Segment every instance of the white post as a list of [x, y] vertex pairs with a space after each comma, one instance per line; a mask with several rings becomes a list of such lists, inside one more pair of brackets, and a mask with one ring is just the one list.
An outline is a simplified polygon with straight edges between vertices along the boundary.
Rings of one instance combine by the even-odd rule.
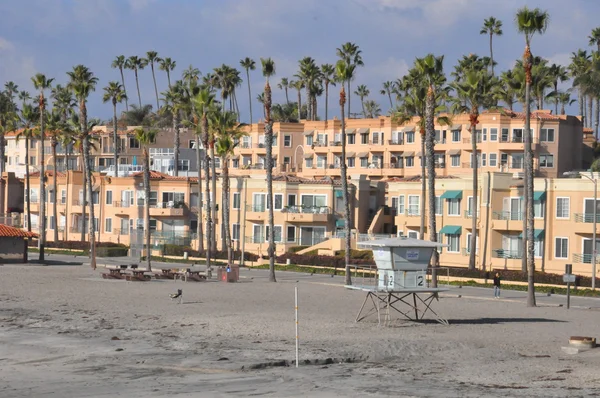
[[298, 323], [298, 289], [296, 285], [295, 290], [295, 328], [296, 344], [295, 348], [296, 360], [296, 367], [300, 366], [299, 365], [299, 344]]

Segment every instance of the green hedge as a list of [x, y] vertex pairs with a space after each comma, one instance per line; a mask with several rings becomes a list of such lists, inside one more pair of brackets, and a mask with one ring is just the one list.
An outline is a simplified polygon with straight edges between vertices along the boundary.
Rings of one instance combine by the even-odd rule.
[[310, 246], [292, 246], [294, 247], [290, 247], [288, 250], [289, 253], [296, 253], [309, 247]]
[[[163, 255], [168, 256], [177, 256], [181, 257], [184, 256], [184, 252], [188, 252], [188, 256], [193, 257], [206, 258], [206, 250], [200, 251], [195, 250], [190, 247], [181, 246], [172, 244], [165, 244], [162, 251]], [[227, 251], [218, 251], [212, 254], [212, 258], [215, 259], [227, 260]], [[243, 258], [248, 261], [258, 261], [258, 256], [254, 254], [246, 252]], [[233, 255], [234, 259], [241, 259], [241, 251], [233, 251]]]

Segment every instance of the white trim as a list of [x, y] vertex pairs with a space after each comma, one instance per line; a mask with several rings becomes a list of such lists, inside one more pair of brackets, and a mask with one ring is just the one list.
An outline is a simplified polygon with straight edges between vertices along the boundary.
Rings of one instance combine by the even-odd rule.
[[[447, 215], [450, 217], [460, 217], [461, 215], [461, 203], [462, 199], [446, 199], [447, 205]], [[458, 202], [458, 209], [457, 214], [451, 214], [450, 211], [450, 204], [455, 200], [459, 201]]]
[[[556, 236], [554, 237], [553, 254], [553, 258], [555, 259], [559, 259], [564, 260], [569, 258], [569, 253], [570, 245], [569, 238], [567, 237]], [[558, 239], [566, 239], [567, 241], [567, 252], [565, 257], [557, 257], [556, 254], [556, 240]]]
[[[461, 249], [460, 244], [460, 235], [453, 235], [447, 234], [446, 237], [446, 241], [449, 247], [445, 248], [447, 253], [452, 253], [457, 254], [455, 253], [460, 253]], [[457, 237], [458, 245], [457, 251], [455, 251], [451, 250], [450, 239], [451, 236]]]
[[325, 206], [328, 207], [329, 207], [329, 201], [328, 194], [324, 194], [317, 193], [313, 194], [300, 194], [300, 203], [296, 205], [300, 205], [301, 206], [303, 202], [303, 197], [306, 196], [324, 196], [325, 198]]
[[[421, 215], [421, 210], [420, 195], [406, 195], [408, 196], [407, 203], [406, 207], [407, 215]], [[410, 203], [410, 199], [411, 197], [415, 197], [418, 198], [418, 210], [416, 214], [411, 214], [409, 213]]]
[[[501, 130], [497, 127], [490, 127], [489, 129], [488, 127], [489, 141], [490, 142], [498, 142], [499, 138], [498, 140], [500, 134], [499, 134]], [[491, 134], [491, 130], [494, 129], [496, 130], [496, 139], [494, 140], [491, 139], [492, 135]]]
[[[560, 197], [556, 197], [555, 200], [555, 218], [557, 219], [561, 219], [566, 220], [570, 219], [570, 197], [566, 197], [562, 196]], [[568, 199], [569, 203], [569, 204], [567, 212], [568, 216], [566, 217], [559, 217], [557, 216], [558, 212], [558, 200], [561, 199]]]
[[298, 206], [297, 194], [295, 194], [287, 193], [287, 198], [286, 196], [287, 201], [286, 202], [286, 206], [290, 206], [289, 201], [289, 199], [292, 195], [295, 199], [294, 200], [294, 205], [292, 206]]

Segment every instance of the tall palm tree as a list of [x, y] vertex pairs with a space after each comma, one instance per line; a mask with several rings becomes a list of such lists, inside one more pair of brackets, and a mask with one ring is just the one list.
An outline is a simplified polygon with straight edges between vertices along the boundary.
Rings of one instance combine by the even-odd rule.
[[290, 87], [291, 87], [297, 90], [297, 104], [298, 120], [300, 121], [302, 118], [302, 113], [301, 115], [302, 107], [302, 98], [301, 91], [304, 87], [304, 84], [302, 80], [296, 80], [294, 81], [290, 81]]
[[[213, 246], [211, 242], [213, 240], [214, 220], [212, 216], [212, 211], [213, 201], [211, 195], [210, 159], [208, 150], [210, 139], [209, 120], [213, 112], [215, 112], [215, 101], [214, 96], [208, 88], [203, 88], [192, 99], [193, 108], [200, 125], [200, 131], [202, 135], [202, 142], [204, 150], [204, 162], [203, 162], [205, 181], [205, 193], [204, 198], [206, 205], [206, 224], [207, 248], [206, 252], [207, 266], [210, 266], [212, 250]], [[201, 213], [199, 213], [199, 223], [202, 223]], [[203, 197], [199, 192], [199, 198]], [[203, 207], [201, 202], [200, 207]]]
[[168, 83], [169, 89], [171, 86], [170, 72], [171, 72], [175, 69], [176, 65], [176, 61], [172, 60], [169, 56], [159, 60], [159, 69], [166, 72]]
[[265, 110], [265, 130], [266, 152], [267, 184], [267, 193], [268, 217], [269, 228], [268, 239], [269, 243], [268, 247], [269, 265], [269, 281], [276, 282], [275, 273], [275, 254], [274, 231], [273, 187], [273, 158], [272, 154], [273, 140], [273, 123], [271, 119], [271, 89], [269, 80], [275, 73], [275, 62], [270, 58], [261, 58], [262, 69], [262, 73], [266, 80], [264, 92], [265, 96], [264, 108]]
[[12, 101], [14, 98], [15, 94], [19, 93], [18, 92], [18, 85], [12, 81], [7, 81], [4, 86], [6, 93], [10, 99]]
[[152, 74], [155, 91], [156, 101], [157, 107], [156, 109], [158, 110], [160, 106], [159, 103], [159, 99], [158, 92], [155, 75], [154, 67], [155, 63], [160, 65], [160, 62], [163, 60], [157, 55], [159, 54], [155, 51], [148, 51], [146, 54], [146, 59], [145, 57], [144, 62], [146, 65], [150, 65]]
[[[81, 129], [81, 133], [83, 140], [83, 149], [85, 173], [87, 181], [87, 189], [90, 199], [93, 195], [92, 172], [90, 154], [90, 136], [88, 128], [87, 105], [87, 99], [91, 92], [95, 91], [98, 79], [85, 65], [76, 65], [72, 71], [67, 72], [69, 79], [69, 85], [79, 103], [79, 116]], [[90, 205], [89, 228], [90, 254], [91, 256], [91, 266], [94, 270], [96, 266], [94, 208], [93, 204]], [[84, 203], [86, 197], [84, 188]]]
[[387, 95], [389, 100], [390, 106], [390, 111], [393, 107], [393, 106], [391, 94], [394, 84], [392, 81], [384, 81], [382, 85], [382, 89], [380, 90], [380, 94], [383, 95]]
[[0, 176], [6, 169], [5, 165], [6, 159], [5, 154], [6, 150], [5, 133], [15, 130], [18, 123], [17, 105], [16, 104], [8, 93], [0, 92]]
[[346, 98], [346, 93], [344, 85], [354, 74], [355, 65], [344, 60], [339, 60], [336, 64], [336, 79], [340, 84], [340, 90], [339, 101], [341, 116], [341, 138], [342, 142], [341, 165], [341, 178], [345, 220], [344, 228], [345, 236], [345, 285], [352, 285], [350, 269], [351, 247], [351, 220], [350, 201], [348, 185], [346, 154], [346, 141], [345, 118], [344, 109]]
[[299, 61], [299, 71], [296, 75], [297, 78], [302, 81], [306, 90], [307, 118], [309, 120], [316, 120], [316, 106], [315, 106], [317, 91], [319, 90], [321, 78], [321, 71], [312, 57], [305, 57]]
[[[417, 58], [415, 65], [427, 84], [427, 93], [425, 111], [426, 149], [428, 184], [428, 231], [429, 237], [432, 242], [437, 242], [437, 235], [435, 211], [435, 173], [434, 154], [435, 136], [434, 123], [437, 91], [440, 80], [443, 76], [443, 56], [436, 57], [432, 54], [428, 54], [423, 58]], [[432, 286], [437, 288], [437, 269], [439, 258], [438, 250], [434, 250], [432, 258]]]
[[126, 108], [127, 112], [129, 110], [128, 101], [124, 76], [123, 70], [127, 68], [128, 68], [127, 63], [127, 61], [124, 55], [118, 55], [112, 63], [111, 66], [114, 69], [119, 69], [121, 77], [121, 81], [125, 95], [125, 100]]
[[[336, 49], [336, 53], [339, 58], [343, 60], [349, 65], [353, 65], [356, 67], [360, 66], [364, 66], [361, 54], [362, 52], [359, 48], [359, 46], [350, 42], [346, 42], [341, 47]], [[348, 112], [347, 110], [348, 117], [351, 117], [351, 92], [350, 83], [354, 78], [355, 69], [353, 75], [348, 78], [346, 82], [347, 86], [347, 91], [348, 95], [347, 99], [348, 105]]]
[[[600, 101], [597, 100], [600, 98], [600, 57], [597, 52], [593, 56], [588, 69], [585, 73], [579, 76], [574, 79], [573, 85], [578, 88], [580, 92], [588, 97], [588, 109], [589, 121], [588, 125], [593, 127], [597, 137], [598, 133], [598, 127], [600, 116]], [[596, 105], [595, 120], [592, 124], [592, 104], [595, 99]]]
[[[548, 73], [553, 85], [554, 92], [558, 92], [558, 83], [568, 80], [568, 72], [566, 68], [562, 65], [552, 64], [549, 68]], [[555, 101], [555, 114], [558, 114], [558, 101]]]
[[21, 137], [25, 137], [25, 170], [26, 208], [27, 230], [31, 233], [31, 214], [30, 209], [31, 201], [30, 196], [31, 196], [30, 173], [30, 157], [29, 155], [30, 141], [36, 137], [38, 133], [36, 125], [37, 120], [39, 120], [39, 108], [35, 107], [27, 103], [23, 103], [21, 110], [20, 122], [22, 129], [16, 136], [17, 142]]
[[263, 115], [266, 120], [266, 111], [264, 107], [265, 100], [265, 96], [264, 92], [262, 93], [261, 93], [257, 96], [256, 100], [262, 105], [263, 109]]
[[[571, 52], [571, 63], [568, 67], [571, 76], [576, 80], [580, 78], [588, 73], [591, 66], [591, 56], [584, 50], [579, 49], [577, 52]], [[579, 113], [583, 119], [584, 126], [586, 126], [588, 122], [588, 118], [585, 114], [585, 97], [584, 93], [582, 89], [578, 89], [578, 95]]]
[[322, 76], [325, 88], [325, 120], [328, 120], [328, 93], [330, 85], [335, 86], [336, 73], [336, 69], [334, 65], [330, 64], [322, 64], [321, 67], [321, 76]]
[[39, 153], [40, 173], [40, 210], [39, 214], [40, 216], [39, 225], [40, 229], [39, 244], [39, 261], [44, 261], [45, 257], [46, 227], [46, 211], [45, 172], [45, 150], [44, 146], [45, 136], [45, 109], [46, 105], [45, 90], [49, 90], [54, 79], [52, 78], [47, 78], [44, 74], [38, 73], [31, 79], [35, 89], [39, 90], [40, 130], [40, 149]]
[[256, 64], [254, 60], [248, 57], [245, 58], [241, 60], [240, 61], [240, 65], [244, 68], [246, 72], [248, 91], [249, 98], [250, 116], [250, 124], [254, 123], [253, 122], [252, 107], [252, 102], [251, 87], [249, 73], [250, 70], [255, 70], [256, 68]]
[[283, 77], [277, 85], [280, 90], [284, 90], [286, 99], [286, 103], [289, 104], [288, 90], [289, 86], [289, 79], [285, 77]]
[[178, 177], [180, 148], [180, 131], [181, 113], [185, 110], [186, 106], [184, 95], [185, 91], [184, 85], [182, 81], [177, 81], [169, 90], [163, 93], [163, 99], [165, 106], [161, 109], [161, 113], [169, 115], [171, 117], [174, 141], [174, 156], [173, 175]]
[[[72, 149], [74, 144], [74, 133], [70, 127], [68, 121], [62, 123], [68, 123], [62, 127], [64, 127], [59, 136], [57, 137], [58, 141], [65, 151], [65, 163], [67, 178], [66, 184], [69, 185], [69, 162], [71, 154]], [[67, 241], [69, 221], [68, 202], [69, 204], [69, 189], [66, 189], [65, 204], [64, 212], [65, 216], [65, 224], [63, 234], [63, 240]]]
[[150, 182], [150, 169], [149, 146], [152, 143], [156, 140], [157, 131], [151, 128], [139, 128], [135, 130], [135, 138], [139, 141], [143, 148], [143, 173], [145, 197], [144, 204], [144, 222], [145, 238], [147, 271], [151, 272], [151, 241], [150, 218], [150, 189], [151, 191]]
[[113, 106], [113, 137], [114, 157], [115, 177], [118, 177], [118, 162], [119, 152], [123, 149], [119, 147], [118, 133], [117, 118], [117, 104], [122, 102], [127, 99], [127, 97], [123, 86], [119, 83], [115, 81], [111, 81], [104, 89], [103, 102], [105, 103], [110, 101]]
[[373, 100], [366, 100], [364, 104], [365, 110], [365, 114], [367, 118], [375, 118], [381, 115], [381, 108], [377, 102]]
[[528, 279], [528, 287], [527, 306], [531, 307], [536, 306], [534, 287], [534, 273], [535, 269], [534, 246], [534, 227], [533, 172], [533, 154], [532, 150], [530, 97], [531, 93], [532, 71], [532, 57], [530, 47], [532, 37], [537, 33], [542, 35], [548, 27], [549, 17], [548, 13], [537, 8], [531, 9], [525, 6], [517, 11], [515, 18], [518, 33], [523, 34], [526, 43], [523, 58], [523, 63], [525, 70], [525, 81], [526, 85], [525, 98], [525, 165], [525, 187], [526, 191], [525, 198], [527, 205], [527, 229], [526, 233], [527, 237], [527, 257]]
[[138, 71], [144, 69], [146, 65], [145, 59], [137, 56], [130, 56], [125, 63], [125, 68], [129, 69], [134, 71], [138, 96], [139, 105], [140, 109], [142, 106], [141, 95], [139, 86]]
[[491, 73], [494, 77], [494, 69], [493, 46], [493, 35], [500, 36], [503, 34], [502, 27], [502, 21], [497, 19], [493, 16], [484, 20], [484, 24], [480, 31], [480, 35], [489, 35], [490, 59]]
[[46, 122], [48, 128], [47, 132], [51, 139], [52, 156], [53, 162], [53, 186], [52, 190], [54, 194], [53, 207], [53, 215], [55, 223], [53, 231], [53, 236], [54, 242], [58, 242], [58, 226], [59, 222], [57, 206], [58, 200], [57, 171], [58, 173], [57, 162], [57, 146], [62, 133], [65, 129], [65, 125], [60, 110], [55, 107], [46, 117], [47, 121]]
[[366, 85], [359, 85], [354, 93], [356, 95], [360, 98], [362, 109], [363, 117], [366, 118], [365, 106], [364, 99], [366, 97], [370, 94], [370, 90], [368, 89]]
[[231, 236], [230, 219], [230, 206], [229, 202], [230, 194], [229, 167], [229, 160], [240, 140], [246, 133], [241, 129], [246, 125], [238, 123], [237, 116], [234, 112], [214, 112], [210, 122], [212, 128], [217, 135], [216, 145], [216, 153], [221, 158], [222, 170], [222, 216], [229, 267], [233, 264], [233, 248]]
[[598, 27], [593, 29], [591, 33], [588, 37], [590, 46], [595, 46], [597, 47], [597, 51], [600, 52], [600, 27]]

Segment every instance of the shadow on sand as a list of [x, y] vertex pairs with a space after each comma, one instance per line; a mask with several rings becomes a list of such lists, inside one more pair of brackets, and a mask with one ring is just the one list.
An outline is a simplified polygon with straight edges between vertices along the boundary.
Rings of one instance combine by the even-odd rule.
[[79, 266], [83, 265], [83, 262], [79, 261], [75, 261], [53, 260], [46, 260], [42, 261], [36, 260], [29, 260], [28, 263], [23, 264], [26, 265], [33, 265], [54, 266]]
[[[478, 318], [476, 319], [448, 319], [449, 325], [483, 325], [494, 324], [517, 323], [563, 323], [567, 321], [553, 319], [541, 318]], [[416, 322], [426, 324], [435, 324], [439, 322], [434, 319], [423, 319]]]

